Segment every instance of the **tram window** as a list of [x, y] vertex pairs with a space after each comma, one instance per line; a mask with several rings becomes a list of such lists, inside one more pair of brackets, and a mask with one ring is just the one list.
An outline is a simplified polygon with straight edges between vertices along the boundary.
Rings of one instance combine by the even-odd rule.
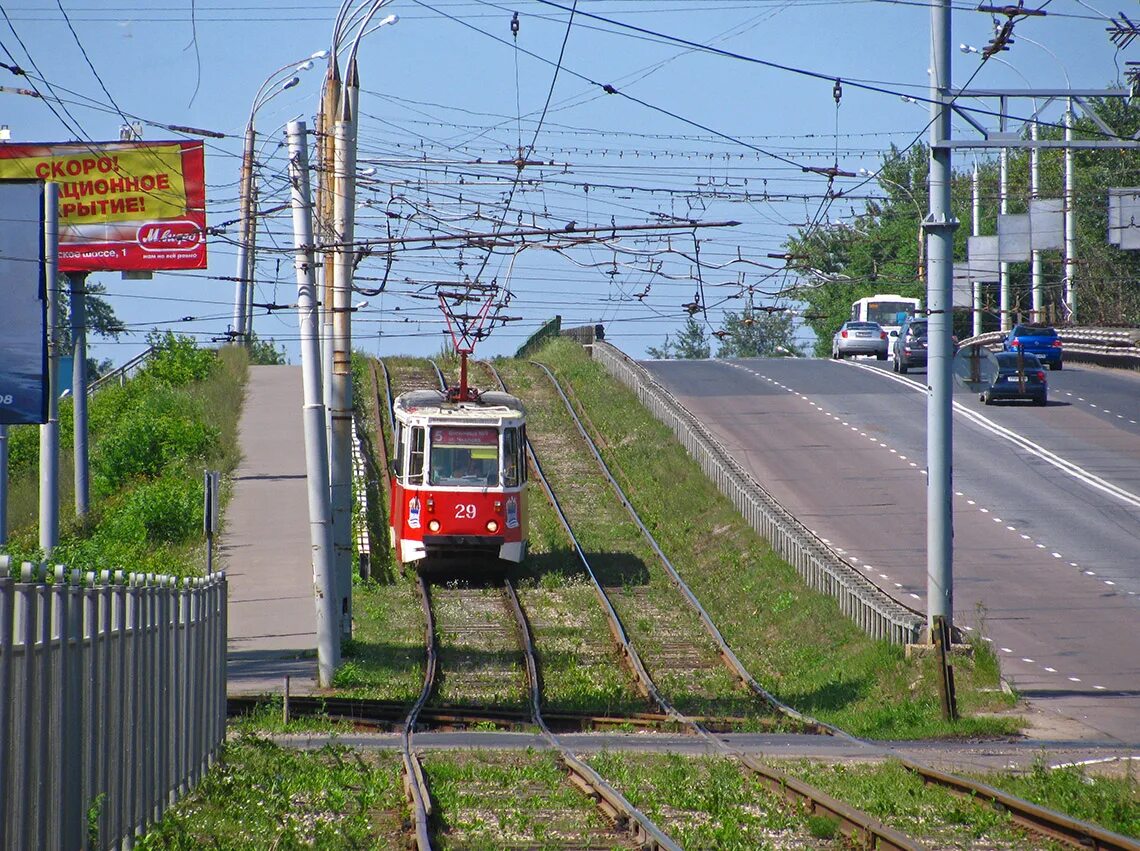
[[394, 467], [394, 473], [398, 481], [403, 481], [403, 461], [405, 450], [405, 446], [404, 442], [406, 438], [405, 430], [402, 423], [396, 423], [396, 430], [394, 439], [395, 447], [395, 455], [393, 463]]
[[517, 428], [505, 428], [503, 434], [503, 487], [517, 487], [519, 483], [519, 467], [518, 432]]
[[524, 423], [519, 430], [520, 437], [519, 444], [519, 465], [522, 472], [521, 481], [524, 483], [528, 481], [527, 449], [527, 442], [526, 427]]
[[456, 486], [499, 486], [498, 430], [493, 427], [471, 427], [449, 426], [433, 428], [432, 433], [429, 466], [429, 477], [432, 484]]
[[413, 427], [411, 431], [408, 478], [410, 484], [422, 484], [424, 464], [425, 444], [425, 431], [423, 427]]

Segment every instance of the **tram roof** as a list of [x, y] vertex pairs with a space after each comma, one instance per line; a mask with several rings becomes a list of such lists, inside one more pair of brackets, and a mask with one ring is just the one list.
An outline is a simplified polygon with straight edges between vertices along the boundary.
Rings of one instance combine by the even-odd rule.
[[477, 401], [449, 402], [444, 393], [438, 390], [422, 389], [402, 393], [395, 399], [394, 408], [396, 412], [412, 416], [435, 416], [477, 419], [492, 416], [507, 418], [525, 417], [525, 407], [518, 397], [499, 391], [489, 391], [481, 393]]

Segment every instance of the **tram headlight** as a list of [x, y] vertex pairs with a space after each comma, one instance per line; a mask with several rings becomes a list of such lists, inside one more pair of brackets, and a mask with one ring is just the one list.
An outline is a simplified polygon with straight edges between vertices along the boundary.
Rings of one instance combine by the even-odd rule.
[[494, 520], [489, 520], [486, 525], [486, 528], [488, 532], [494, 533], [498, 530], [499, 526], [498, 522]]
[[428, 527], [431, 532], [438, 532], [440, 529], [440, 523], [437, 519], [433, 519], [428, 523]]

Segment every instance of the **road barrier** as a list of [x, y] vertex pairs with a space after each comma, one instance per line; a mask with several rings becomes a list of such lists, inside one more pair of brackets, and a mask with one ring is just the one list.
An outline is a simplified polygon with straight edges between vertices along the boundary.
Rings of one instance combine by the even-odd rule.
[[842, 611], [872, 637], [898, 644], [916, 644], [925, 626], [924, 616], [893, 599], [863, 576], [781, 506], [716, 440], [709, 431], [639, 364], [608, 343], [597, 342], [590, 348], [593, 357], [613, 376], [635, 392], [639, 400], [655, 417], [668, 426], [721, 492], [733, 502], [754, 530], [766, 539], [774, 550], [793, 566], [811, 588], [836, 598]]
[[226, 730], [226, 582], [223, 572], [204, 579], [181, 579], [151, 574], [95, 573], [24, 564], [19, 581], [11, 580], [7, 556], [0, 558], [0, 794], [0, 849], [108, 849], [133, 847], [134, 839], [193, 787], [216, 758]]
[[[1106, 367], [1140, 369], [1140, 329], [1102, 328], [1070, 328], [1058, 327], [1057, 331], [1063, 345], [1063, 360], [1081, 363], [1089, 363]], [[960, 341], [960, 347], [972, 344], [980, 344], [999, 351], [1005, 334], [995, 330]]]

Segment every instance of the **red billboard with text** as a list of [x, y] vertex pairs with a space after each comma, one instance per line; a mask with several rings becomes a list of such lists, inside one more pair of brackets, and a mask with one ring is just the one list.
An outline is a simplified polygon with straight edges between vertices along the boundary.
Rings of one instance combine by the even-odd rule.
[[199, 269], [206, 266], [204, 147], [201, 141], [159, 141], [49, 144], [0, 144], [0, 178], [45, 180], [59, 183], [59, 267], [61, 271], [149, 271]]

